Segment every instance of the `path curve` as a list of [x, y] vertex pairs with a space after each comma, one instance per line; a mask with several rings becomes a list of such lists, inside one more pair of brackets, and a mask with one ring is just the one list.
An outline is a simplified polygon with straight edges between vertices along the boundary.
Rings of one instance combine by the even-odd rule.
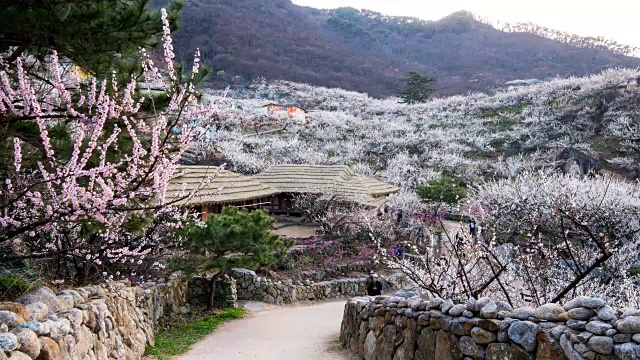
[[178, 360], [259, 360], [350, 360], [354, 358], [347, 351], [340, 349], [339, 342], [340, 327], [345, 304], [345, 300], [337, 302], [325, 302], [312, 305], [277, 307], [250, 313], [243, 319], [223, 324], [207, 337], [194, 345], [186, 354], [174, 359]]

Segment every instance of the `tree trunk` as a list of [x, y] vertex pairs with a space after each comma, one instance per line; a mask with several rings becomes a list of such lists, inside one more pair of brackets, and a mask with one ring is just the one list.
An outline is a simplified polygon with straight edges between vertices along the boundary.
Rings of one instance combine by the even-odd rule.
[[212, 310], [214, 307], [215, 294], [216, 288], [216, 284], [219, 277], [217, 275], [213, 275], [211, 279], [210, 286], [211, 292], [208, 303], [207, 308], [207, 310]]

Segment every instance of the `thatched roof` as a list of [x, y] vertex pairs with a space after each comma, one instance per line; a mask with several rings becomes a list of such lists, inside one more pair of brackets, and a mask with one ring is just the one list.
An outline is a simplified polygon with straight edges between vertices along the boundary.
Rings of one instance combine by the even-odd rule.
[[264, 197], [268, 197], [277, 193], [273, 188], [251, 177], [225, 170], [218, 171], [218, 168], [214, 166], [182, 166], [179, 171], [185, 171], [185, 174], [171, 181], [168, 187], [165, 198], [168, 201], [182, 197], [196, 189], [202, 187], [195, 196], [190, 199], [181, 200], [176, 204], [183, 205], [199, 205], [225, 203], [247, 201]]
[[368, 177], [356, 174], [349, 166], [343, 165], [277, 165], [255, 176], [256, 179], [282, 193], [302, 193], [321, 194], [329, 196], [335, 196], [339, 199], [358, 203], [370, 206], [379, 206], [385, 201], [386, 195], [398, 192], [399, 188]]

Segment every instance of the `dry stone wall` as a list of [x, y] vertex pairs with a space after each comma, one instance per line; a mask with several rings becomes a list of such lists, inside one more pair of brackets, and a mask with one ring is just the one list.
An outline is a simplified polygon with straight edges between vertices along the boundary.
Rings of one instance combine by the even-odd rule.
[[472, 299], [465, 304], [458, 304], [440, 299], [425, 300], [419, 297], [382, 296], [351, 299], [346, 305], [342, 324], [341, 337], [344, 345], [367, 360], [469, 360], [473, 359], [504, 360], [564, 360], [607, 360], [611, 359], [640, 360], [640, 309], [613, 309], [600, 299], [584, 297], [573, 299], [562, 306], [558, 304], [547, 304], [535, 309], [526, 307], [513, 309], [506, 303], [494, 301], [488, 298]]
[[119, 283], [111, 283], [99, 286], [89, 286], [55, 293], [50, 289], [42, 287], [24, 295], [13, 302], [0, 302], [0, 359], [23, 360], [36, 359], [43, 360], [140, 359], [144, 353], [145, 347], [154, 343], [154, 336], [165, 323], [173, 321], [189, 310], [187, 306], [187, 282], [175, 277], [134, 287]]
[[260, 277], [253, 271], [244, 269], [234, 269], [231, 274], [237, 285], [237, 298], [240, 300], [253, 300], [276, 304], [287, 304], [299, 301], [306, 301], [325, 300], [334, 298], [345, 297], [362, 296], [366, 295], [366, 278], [354, 279], [336, 279], [328, 281], [316, 282], [305, 280], [295, 285], [292, 280], [275, 281]]

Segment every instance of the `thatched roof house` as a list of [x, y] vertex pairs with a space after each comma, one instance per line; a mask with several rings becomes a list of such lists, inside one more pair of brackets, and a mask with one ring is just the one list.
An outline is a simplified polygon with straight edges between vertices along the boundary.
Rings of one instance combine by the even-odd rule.
[[273, 212], [294, 212], [292, 199], [298, 194], [316, 194], [341, 201], [352, 202], [371, 207], [378, 207], [384, 203], [388, 195], [399, 191], [399, 188], [368, 177], [357, 174], [347, 165], [277, 165], [257, 175], [247, 176], [224, 170], [220, 171], [214, 166], [182, 166], [185, 174], [171, 181], [166, 193], [167, 201], [180, 198], [192, 191], [201, 188], [195, 196], [189, 199], [181, 200], [176, 204], [201, 208], [204, 220], [210, 212], [218, 213], [225, 206], [264, 208]]
[[209, 212], [220, 212], [221, 208], [228, 205], [243, 207], [258, 206], [270, 203], [272, 197], [276, 191], [272, 188], [251, 177], [226, 170], [220, 170], [215, 166], [184, 166], [179, 169], [185, 171], [185, 174], [172, 180], [167, 189], [165, 197], [167, 201], [180, 198], [199, 188], [201, 189], [191, 198], [181, 200], [176, 204], [196, 207], [200, 207], [205, 220]]
[[335, 198], [339, 200], [347, 201], [373, 207], [377, 207], [385, 202], [387, 196], [400, 190], [396, 187], [366, 176], [356, 174], [348, 165], [309, 165], [305, 164], [299, 165], [293, 164], [289, 165], [277, 165], [255, 176], [257, 180], [275, 189], [281, 194], [320, 194]]

